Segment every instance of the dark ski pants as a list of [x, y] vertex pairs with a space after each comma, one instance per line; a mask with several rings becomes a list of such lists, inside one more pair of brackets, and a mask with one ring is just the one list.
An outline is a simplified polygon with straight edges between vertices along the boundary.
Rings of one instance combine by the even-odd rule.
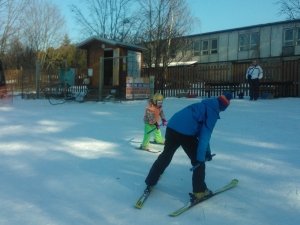
[[[198, 145], [198, 141], [197, 137], [184, 135], [179, 133], [175, 131], [170, 128], [166, 128], [165, 144], [163, 152], [160, 154], [152, 166], [147, 177], [145, 181], [146, 185], [152, 186], [156, 185], [160, 177], [169, 165], [171, 161], [176, 150], [181, 146], [191, 161], [192, 167], [199, 163], [196, 159], [197, 149]], [[203, 192], [207, 187], [205, 183], [205, 163], [203, 162], [193, 171], [192, 180], [193, 192]]]
[[249, 90], [250, 100], [257, 100], [259, 96], [259, 79], [250, 79], [248, 80], [249, 82]]

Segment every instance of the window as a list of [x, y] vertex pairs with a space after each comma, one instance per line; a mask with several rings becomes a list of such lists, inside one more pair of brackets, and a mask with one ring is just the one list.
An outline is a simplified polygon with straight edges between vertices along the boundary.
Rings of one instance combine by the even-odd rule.
[[211, 42], [210, 54], [217, 54], [218, 52], [218, 43], [217, 39], [212, 39]]
[[300, 46], [300, 28], [297, 28], [297, 38], [296, 45]]
[[208, 40], [203, 40], [201, 43], [201, 55], [208, 55], [209, 51], [209, 44]]
[[259, 39], [260, 39], [259, 33], [257, 32], [253, 33], [251, 33], [250, 36], [250, 48], [251, 50], [255, 50], [258, 49], [260, 41]]
[[173, 59], [177, 58], [176, 57], [176, 49], [175, 48], [171, 48], [170, 51], [170, 57]]
[[259, 32], [252, 32], [254, 33], [250, 33], [240, 34], [239, 37], [239, 51], [243, 51], [254, 50], [258, 49], [260, 41], [260, 39]]
[[294, 46], [294, 29], [290, 28], [292, 29], [285, 29], [284, 32], [284, 41], [283, 45], [286, 46]]
[[239, 37], [239, 51], [246, 51], [248, 50], [249, 42], [249, 34], [240, 34]]
[[283, 46], [286, 47], [291, 47], [297, 45], [299, 46], [300, 44], [300, 28], [288, 28], [283, 31]]
[[128, 51], [128, 56], [127, 58], [123, 58], [123, 63], [127, 61], [127, 67], [128, 75], [136, 78], [139, 77], [140, 77], [141, 69], [141, 54], [140, 52]]
[[202, 55], [217, 54], [218, 52], [218, 39], [205, 39], [207, 40], [203, 40], [199, 41], [199, 40], [193, 42], [193, 55], [196, 56]]
[[193, 55], [195, 56], [199, 56], [200, 54], [200, 42], [201, 41], [197, 40], [193, 42]]

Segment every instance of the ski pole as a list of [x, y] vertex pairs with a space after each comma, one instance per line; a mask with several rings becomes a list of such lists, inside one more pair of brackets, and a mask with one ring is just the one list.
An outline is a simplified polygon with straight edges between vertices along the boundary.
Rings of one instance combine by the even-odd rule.
[[[156, 129], [158, 128], [156, 127], [151, 130], [146, 133], [148, 134], [152, 133], [155, 129]], [[161, 126], [163, 124], [158, 125]]]

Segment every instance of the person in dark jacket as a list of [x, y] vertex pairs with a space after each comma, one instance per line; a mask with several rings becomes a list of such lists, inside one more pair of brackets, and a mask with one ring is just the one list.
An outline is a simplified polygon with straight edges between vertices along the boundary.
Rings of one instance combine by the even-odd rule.
[[227, 108], [230, 103], [232, 96], [231, 92], [227, 92], [216, 98], [205, 99], [200, 102], [192, 104], [175, 113], [169, 121], [167, 127], [165, 137], [165, 144], [163, 152], [161, 153], [153, 164], [145, 181], [147, 188], [151, 190], [154, 185], [156, 185], [160, 177], [169, 165], [176, 150], [181, 146], [189, 158], [193, 167], [191, 169], [193, 173], [192, 178], [192, 183], [193, 193], [191, 193], [191, 201], [202, 198], [211, 193], [205, 182], [205, 161], [210, 161], [212, 157], [209, 144], [212, 132], [216, 123], [219, 118], [219, 113]]

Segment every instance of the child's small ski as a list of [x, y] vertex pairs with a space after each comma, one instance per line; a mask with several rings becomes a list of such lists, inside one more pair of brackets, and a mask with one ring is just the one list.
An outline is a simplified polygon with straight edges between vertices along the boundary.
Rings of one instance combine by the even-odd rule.
[[135, 147], [135, 149], [142, 151], [144, 151], [152, 153], [160, 153], [161, 151], [160, 150], [146, 149], [142, 149], [139, 147]]
[[214, 196], [224, 192], [233, 188], [237, 186], [238, 182], [238, 180], [236, 179], [234, 179], [226, 185], [215, 191], [210, 195], [197, 201], [191, 202], [189, 202], [184, 206], [173, 212], [169, 214], [169, 216], [174, 217], [178, 216], [183, 213], [185, 212], [194, 206], [208, 199], [209, 199]]
[[164, 143], [159, 143], [155, 141], [150, 141], [150, 144], [156, 145], [160, 145], [164, 146]]
[[145, 202], [149, 196], [152, 190], [151, 187], [146, 187], [146, 189], [145, 189], [143, 194], [141, 196], [137, 201], [135, 205], [135, 208], [140, 209], [142, 208]]

